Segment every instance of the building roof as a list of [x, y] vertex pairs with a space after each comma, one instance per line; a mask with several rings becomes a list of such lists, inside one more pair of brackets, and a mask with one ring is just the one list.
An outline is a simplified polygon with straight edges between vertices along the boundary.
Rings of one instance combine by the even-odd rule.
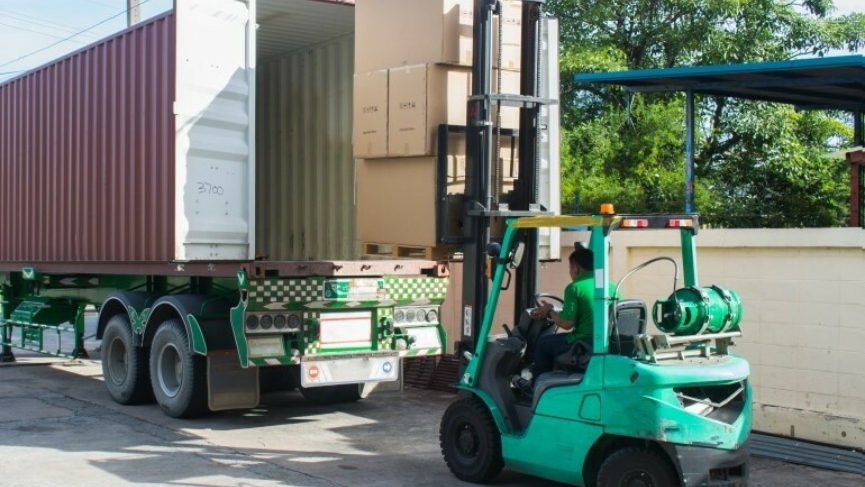
[[865, 111], [865, 56], [859, 55], [844, 56], [762, 63], [641, 70], [576, 75], [575, 80], [579, 83], [597, 83], [623, 86], [632, 91], [642, 92], [691, 91], [697, 94], [740, 98], [791, 104], [803, 109], [836, 109], [850, 111]]

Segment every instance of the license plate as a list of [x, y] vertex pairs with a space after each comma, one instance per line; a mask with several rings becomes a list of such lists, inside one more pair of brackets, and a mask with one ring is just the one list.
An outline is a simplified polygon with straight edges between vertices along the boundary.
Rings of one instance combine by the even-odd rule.
[[319, 317], [320, 329], [320, 341], [322, 348], [337, 348], [370, 347], [372, 338], [372, 312], [359, 312], [323, 313]]

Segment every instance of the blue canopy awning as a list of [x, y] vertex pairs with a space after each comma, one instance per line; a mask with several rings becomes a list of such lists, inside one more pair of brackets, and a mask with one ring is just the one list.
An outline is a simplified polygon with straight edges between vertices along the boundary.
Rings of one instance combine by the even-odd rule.
[[865, 111], [865, 56], [859, 55], [747, 64], [656, 69], [586, 74], [576, 75], [575, 80], [579, 83], [604, 84], [623, 86], [634, 92], [653, 92], [690, 91], [696, 94], [747, 99], [791, 104], [803, 109], [833, 109], [849, 111]]

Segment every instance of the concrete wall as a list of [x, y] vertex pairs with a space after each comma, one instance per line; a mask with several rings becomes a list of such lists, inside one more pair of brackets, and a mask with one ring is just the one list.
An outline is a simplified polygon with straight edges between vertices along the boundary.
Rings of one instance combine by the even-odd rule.
[[[743, 335], [734, 350], [750, 360], [755, 398], [754, 419], [755, 430], [862, 449], [865, 444], [865, 302], [865, 231], [853, 228], [827, 229], [774, 229], [702, 230], [697, 237], [699, 278], [701, 286], [717, 285], [735, 290], [742, 299], [744, 308]], [[681, 264], [678, 232], [619, 232], [611, 235], [611, 279], [618, 280], [629, 270], [651, 258], [663, 255], [673, 257]], [[622, 296], [644, 299], [650, 307], [656, 299], [669, 297], [673, 289], [673, 265], [660, 261], [635, 274], [623, 284]], [[539, 290], [560, 295], [568, 280], [566, 263], [543, 264], [539, 280]], [[456, 264], [445, 310], [451, 341], [458, 338], [461, 269]], [[586, 233], [565, 233], [563, 237], [563, 257], [567, 256], [575, 240], [586, 240]], [[512, 323], [510, 311], [502, 309], [495, 323]], [[649, 333], [656, 333], [654, 326], [650, 325]]]

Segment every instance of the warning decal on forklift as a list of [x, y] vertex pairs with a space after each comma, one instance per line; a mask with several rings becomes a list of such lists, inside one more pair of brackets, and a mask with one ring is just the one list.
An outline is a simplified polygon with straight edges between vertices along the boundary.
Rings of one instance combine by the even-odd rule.
[[472, 306], [465, 306], [463, 316], [463, 336], [472, 336], [472, 313], [473, 309]]

